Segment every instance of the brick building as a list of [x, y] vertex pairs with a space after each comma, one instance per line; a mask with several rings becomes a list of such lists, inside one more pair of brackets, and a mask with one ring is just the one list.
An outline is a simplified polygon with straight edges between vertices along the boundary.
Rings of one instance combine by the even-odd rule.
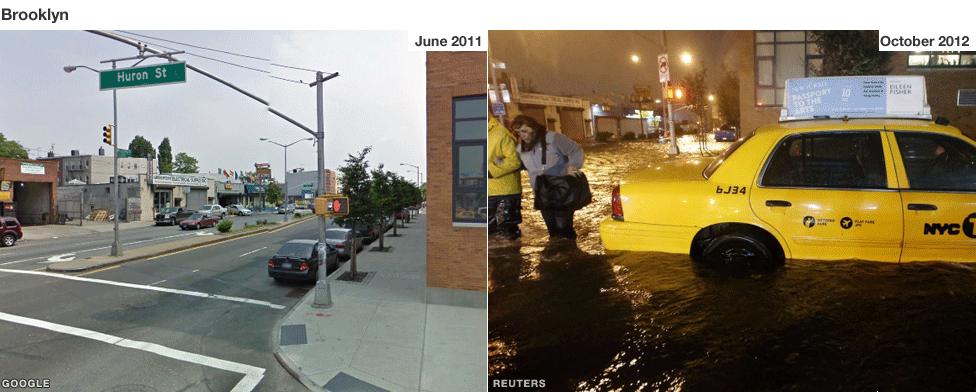
[[55, 161], [42, 161], [0, 158], [0, 216], [14, 216], [24, 225], [55, 223], [57, 218], [59, 164]]
[[486, 188], [487, 98], [487, 54], [483, 52], [427, 52], [427, 168], [428, 176], [427, 209], [428, 216], [427, 247], [427, 284], [431, 287], [468, 290], [487, 291], [487, 197]]
[[[738, 64], [741, 129], [748, 134], [761, 125], [777, 122], [782, 104], [785, 79], [815, 76], [822, 63], [823, 56], [807, 31], [737, 31], [736, 35]], [[895, 52], [889, 61], [890, 75], [923, 75], [926, 80], [927, 97], [933, 117], [941, 116], [950, 120], [951, 124], [971, 136], [976, 136], [976, 54], [953, 52]]]

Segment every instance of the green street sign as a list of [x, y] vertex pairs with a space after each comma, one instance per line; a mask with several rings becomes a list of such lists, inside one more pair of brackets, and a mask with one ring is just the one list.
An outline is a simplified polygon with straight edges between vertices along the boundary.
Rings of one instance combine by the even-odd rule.
[[128, 158], [132, 156], [131, 150], [125, 149], [118, 149], [118, 154], [116, 155], [120, 158]]
[[185, 62], [178, 62], [155, 65], [118, 69], [113, 69], [100, 71], [100, 90], [112, 90], [139, 87], [178, 83], [184, 83], [186, 80], [186, 67]]

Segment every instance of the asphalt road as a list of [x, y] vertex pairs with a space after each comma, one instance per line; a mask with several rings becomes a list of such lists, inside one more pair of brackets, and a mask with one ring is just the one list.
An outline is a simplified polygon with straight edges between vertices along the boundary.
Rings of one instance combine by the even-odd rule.
[[[76, 258], [109, 255], [114, 238], [114, 232], [106, 232], [44, 240], [20, 241], [13, 247], [0, 248], [0, 268], [25, 269], [35, 269], [44, 267], [49, 263]], [[177, 226], [150, 226], [120, 230], [120, 241], [124, 250], [179, 240], [196, 235], [204, 235], [217, 232], [215, 228], [183, 231]], [[256, 221], [265, 219], [275, 222], [281, 222], [285, 216], [271, 213], [265, 213], [249, 216], [233, 216], [228, 218], [234, 223], [234, 229], [242, 228], [245, 223], [254, 225]]]
[[[53, 390], [76, 391], [227, 391], [234, 389], [245, 391], [301, 391], [306, 389], [279, 365], [273, 355], [273, 336], [275, 324], [313, 285], [302, 283], [278, 283], [267, 276], [266, 261], [287, 239], [316, 238], [317, 228], [314, 219], [273, 233], [266, 233], [152, 259], [138, 261], [83, 274], [79, 278], [105, 280], [97, 282], [73, 280], [24, 272], [0, 272], [0, 359], [3, 365], [0, 377], [8, 379], [49, 379]], [[180, 293], [152, 291], [147, 286], [214, 294], [227, 297], [197, 296]], [[119, 287], [116, 282], [140, 285], [136, 287]], [[257, 379], [257, 384], [251, 389], [249, 383]]]

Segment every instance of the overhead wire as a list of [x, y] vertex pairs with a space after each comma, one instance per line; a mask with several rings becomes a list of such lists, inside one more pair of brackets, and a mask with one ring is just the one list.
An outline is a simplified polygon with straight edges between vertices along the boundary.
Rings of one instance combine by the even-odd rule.
[[[160, 44], [150, 40], [156, 40], [207, 50], [223, 53], [236, 56], [271, 62], [270, 59], [238, 53], [186, 43], [131, 32], [122, 30], [117, 30], [122, 36], [131, 35], [126, 37], [131, 39], [144, 41], [159, 47], [169, 50], [177, 51], [178, 49]], [[185, 54], [196, 57], [254, 71], [264, 73], [273, 78], [294, 83], [305, 84], [304, 81], [285, 78], [271, 75], [271, 71], [252, 67], [190, 52], [185, 52]], [[320, 72], [317, 70], [276, 63], [270, 63], [271, 66], [313, 72]], [[133, 37], [133, 36], [140, 37], [142, 39]], [[327, 73], [332, 73], [330, 72], [321, 71]]]

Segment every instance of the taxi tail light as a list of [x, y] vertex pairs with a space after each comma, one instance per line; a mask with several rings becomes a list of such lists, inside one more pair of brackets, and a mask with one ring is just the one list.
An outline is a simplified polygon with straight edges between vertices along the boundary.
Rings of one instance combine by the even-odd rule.
[[299, 270], [305, 272], [303, 271], [307, 271], [309, 268], [309, 267], [308, 263], [304, 262], [302, 262], [299, 267]]
[[612, 192], [612, 218], [616, 220], [624, 220], [624, 215], [620, 193], [620, 189], [619, 185], [614, 185]]

